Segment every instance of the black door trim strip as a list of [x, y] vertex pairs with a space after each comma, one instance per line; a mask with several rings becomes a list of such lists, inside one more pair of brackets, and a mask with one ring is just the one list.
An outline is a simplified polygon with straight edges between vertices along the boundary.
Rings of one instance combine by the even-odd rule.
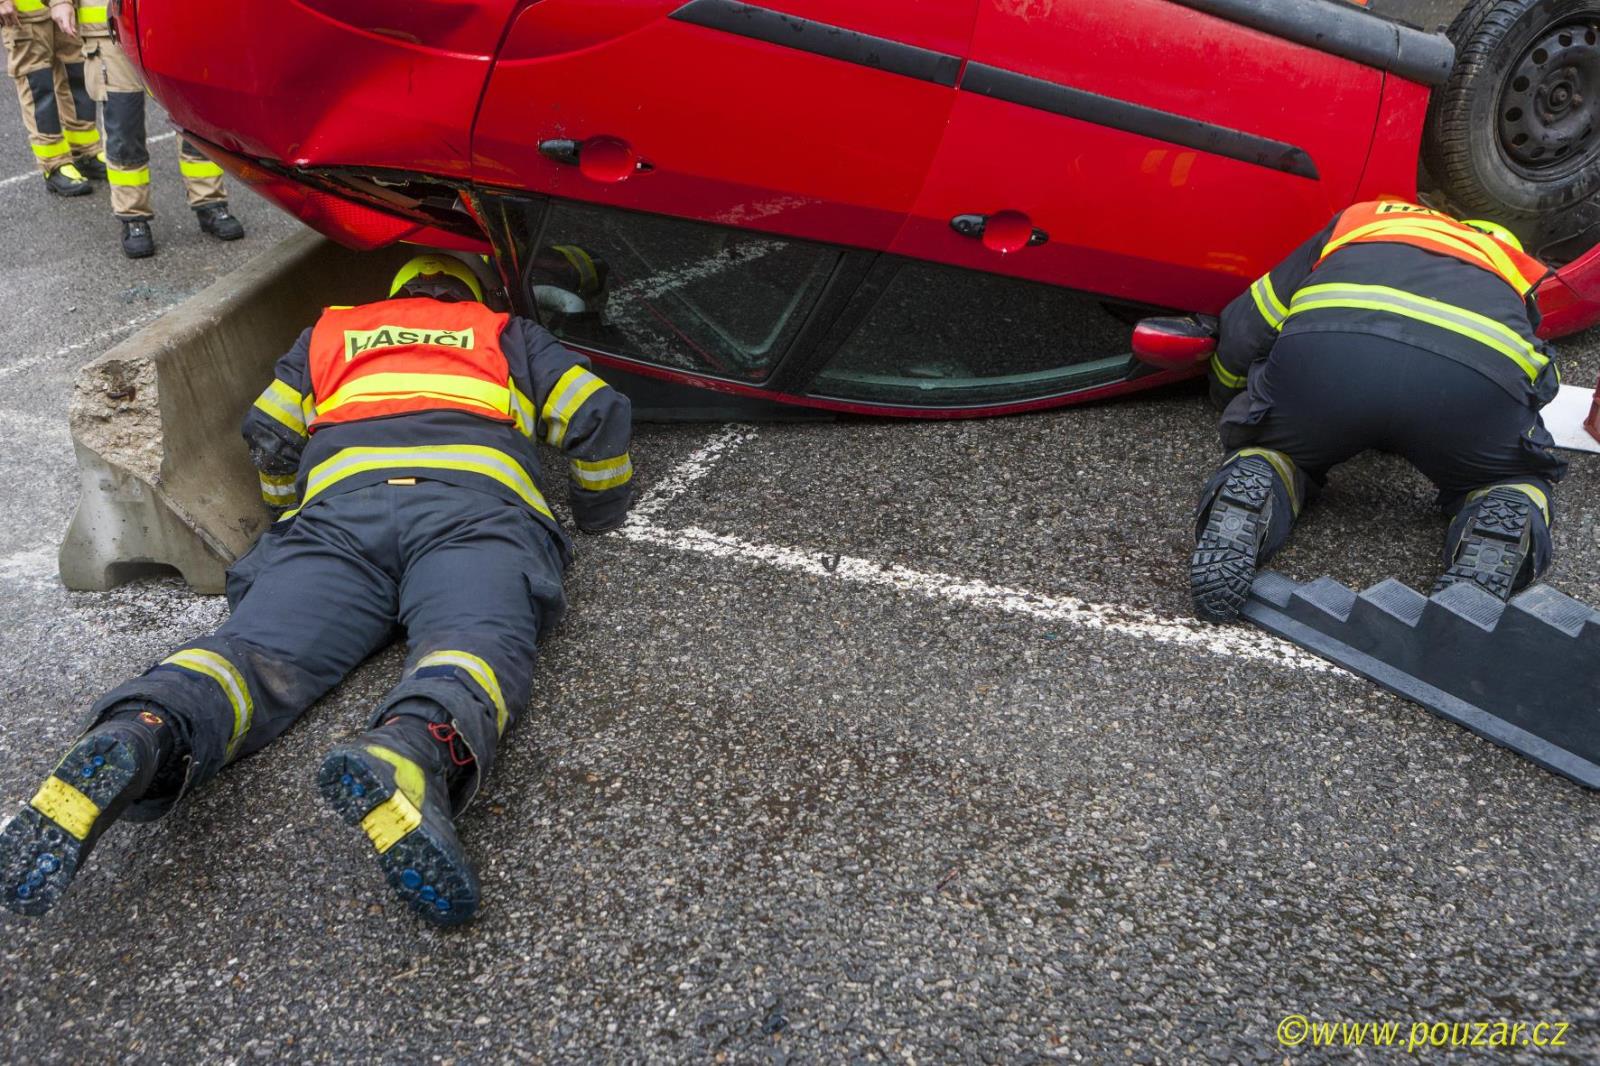
[[1172, 113], [1062, 85], [971, 61], [962, 77], [960, 89], [1012, 103], [1188, 147], [1318, 181], [1321, 175], [1309, 154], [1298, 146]]
[[961, 66], [962, 58], [733, 0], [691, 0], [671, 13], [670, 18], [773, 44], [954, 88]]
[[1455, 49], [1448, 37], [1393, 21], [1341, 0], [1171, 0], [1171, 2], [1432, 87], [1446, 83], [1454, 63]]

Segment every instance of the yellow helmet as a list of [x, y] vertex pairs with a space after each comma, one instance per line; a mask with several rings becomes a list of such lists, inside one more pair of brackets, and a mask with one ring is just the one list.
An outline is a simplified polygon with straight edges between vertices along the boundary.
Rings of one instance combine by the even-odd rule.
[[1462, 224], [1478, 230], [1496, 238], [1504, 244], [1520, 252], [1524, 250], [1522, 243], [1514, 233], [1504, 226], [1491, 220], [1476, 219], [1462, 220]]
[[474, 299], [481, 303], [484, 299], [482, 287], [473, 271], [464, 263], [454, 257], [432, 254], [413, 257], [395, 274], [389, 293], [389, 297], [395, 297], [409, 284], [419, 279], [424, 279], [448, 277], [463, 283], [469, 288]]

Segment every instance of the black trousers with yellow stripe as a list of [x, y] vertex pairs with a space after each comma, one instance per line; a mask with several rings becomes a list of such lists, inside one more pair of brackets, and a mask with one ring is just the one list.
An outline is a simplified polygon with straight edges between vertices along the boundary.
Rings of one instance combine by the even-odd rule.
[[[229, 572], [228, 593], [233, 615], [218, 631], [182, 647], [144, 674], [106, 695], [91, 712], [91, 725], [130, 703], [153, 703], [171, 717], [191, 758], [185, 789], [204, 782], [229, 763], [265, 747], [362, 661], [403, 631], [410, 644], [403, 677], [374, 711], [372, 724], [395, 711], [453, 723], [476, 758], [477, 771], [454, 798], [457, 811], [469, 802], [494, 760], [498, 740], [528, 704], [538, 635], [558, 622], [565, 608], [561, 552], [549, 532], [525, 509], [494, 495], [435, 482], [381, 483], [316, 500], [291, 521], [271, 529]], [[156, 817], [172, 805], [176, 791], [136, 804], [133, 817]]]
[[1274, 467], [1280, 486], [1261, 560], [1285, 543], [1295, 514], [1321, 487], [1333, 467], [1368, 449], [1402, 455], [1436, 486], [1438, 505], [1454, 518], [1444, 549], [1448, 561], [1484, 491], [1503, 484], [1525, 494], [1536, 504], [1531, 559], [1534, 578], [1548, 568], [1552, 553], [1550, 524], [1554, 517], [1554, 485], [1567, 472], [1537, 411], [1479, 371], [1436, 353], [1365, 333], [1320, 332], [1280, 337], [1247, 392], [1235, 398], [1222, 417], [1221, 437], [1229, 458], [1203, 491], [1199, 512], [1201, 522], [1233, 463], [1250, 454], [1260, 455]]

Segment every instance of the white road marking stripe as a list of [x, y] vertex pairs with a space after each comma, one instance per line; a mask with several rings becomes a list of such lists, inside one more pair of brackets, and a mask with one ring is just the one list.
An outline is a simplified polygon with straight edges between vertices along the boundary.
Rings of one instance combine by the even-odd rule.
[[49, 353], [25, 357], [7, 366], [0, 366], [0, 379], [4, 379], [43, 363], [51, 361], [104, 342], [120, 334], [130, 331], [163, 315], [177, 306], [175, 302], [143, 314]]
[[833, 580], [977, 608], [1004, 612], [1081, 629], [1112, 633], [1165, 644], [1189, 647], [1232, 658], [1270, 663], [1313, 672], [1330, 672], [1339, 669], [1291, 644], [1245, 626], [1215, 626], [1195, 620], [1172, 618], [1119, 604], [1096, 603], [1069, 596], [1053, 596], [935, 572], [925, 572], [848, 556], [824, 556], [817, 552], [742, 540], [697, 528], [670, 529], [645, 521], [626, 525], [620, 532], [631, 541], [710, 557], [766, 566], [823, 580]]
[[[42, 180], [41, 173], [37, 170], [31, 170], [25, 173], [16, 175], [0, 180], [0, 188], [22, 183], [30, 179]], [[177, 135], [174, 131], [147, 138], [147, 144], [155, 143], [172, 139]]]
[[1344, 671], [1290, 643], [1244, 625], [1216, 626], [1193, 619], [1173, 618], [1120, 604], [1102, 604], [1068, 596], [1055, 596], [859, 558], [746, 541], [694, 527], [676, 529], [658, 525], [654, 520], [666, 507], [707, 476], [722, 458], [757, 435], [754, 426], [731, 425], [716, 433], [652, 487], [634, 507], [620, 534], [635, 542], [709, 557], [771, 567], [824, 580], [833, 580], [1028, 617], [1087, 630], [1095, 630], [1313, 672]]

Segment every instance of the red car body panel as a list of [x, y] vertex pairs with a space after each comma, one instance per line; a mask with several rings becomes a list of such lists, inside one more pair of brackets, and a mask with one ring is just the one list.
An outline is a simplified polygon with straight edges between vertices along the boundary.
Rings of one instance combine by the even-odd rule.
[[[1429, 90], [1405, 77], [1207, 12], [1194, 0], [1127, 0], [1049, 4], [1005, 0], [767, 0], [758, 8], [726, 4], [702, 18], [707, 0], [269, 0], [207, 8], [202, 18], [183, 0], [124, 0], [117, 24], [151, 89], [178, 125], [212, 148], [226, 168], [314, 227], [357, 248], [405, 241], [487, 253], [477, 197], [516, 193], [636, 211], [1026, 279], [1124, 302], [1212, 314], [1345, 205], [1381, 195], [1415, 198], [1418, 149]], [[1051, 396], [932, 410], [905, 404], [848, 401], [723, 380], [597, 350], [597, 361], [725, 392], [835, 409], [946, 417], [1046, 407], [1139, 388], [1203, 369], [1168, 370]], [[1548, 337], [1600, 321], [1600, 249], [1577, 258], [1538, 291]], [[384, 191], [391, 175], [416, 177], [459, 197], [461, 210], [447, 218]], [[1115, 119], [1119, 108], [1189, 131], [1155, 135]], [[580, 167], [546, 144], [562, 140], [592, 149]], [[345, 171], [372, 178], [360, 196], [339, 183]], [[994, 229], [953, 227], [958, 215], [992, 220]]]

